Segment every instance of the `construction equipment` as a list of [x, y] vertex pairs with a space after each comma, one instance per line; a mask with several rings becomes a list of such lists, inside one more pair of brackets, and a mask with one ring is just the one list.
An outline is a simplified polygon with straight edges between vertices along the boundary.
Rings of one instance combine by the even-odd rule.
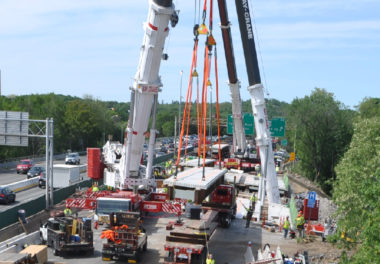
[[218, 220], [219, 224], [223, 227], [228, 228], [233, 218], [235, 218], [236, 212], [236, 200], [235, 189], [233, 185], [218, 185], [215, 189], [210, 196], [210, 201], [206, 201], [202, 202], [202, 208], [204, 212], [210, 210], [218, 212]]
[[85, 251], [93, 255], [94, 250], [93, 241], [93, 233], [91, 225], [91, 219], [87, 218], [63, 217], [57, 217], [51, 218], [45, 224], [41, 225], [40, 230], [41, 241], [46, 244], [53, 249], [54, 255], [59, 255], [63, 253], [72, 252], [76, 252]]
[[113, 259], [126, 259], [130, 262], [137, 262], [140, 260], [140, 256], [142, 252], [147, 250], [147, 234], [141, 223], [142, 223], [139, 213], [135, 212], [120, 212], [116, 213], [111, 213], [109, 217], [111, 220], [110, 225], [110, 229], [102, 232], [101, 239], [107, 239], [107, 242], [103, 244], [102, 255], [102, 259], [105, 261], [109, 261]]
[[[178, 16], [174, 8], [172, 0], [150, 0], [148, 15], [148, 20], [144, 26], [145, 33], [140, 55], [139, 63], [133, 86], [131, 89], [131, 101], [128, 125], [126, 131], [126, 144], [113, 143], [109, 141], [104, 147], [104, 155], [106, 168], [104, 174], [104, 184], [121, 189], [131, 189], [135, 190], [141, 185], [148, 187], [152, 187], [155, 183], [152, 177], [152, 170], [154, 151], [154, 145], [156, 136], [155, 121], [158, 93], [162, 84], [158, 74], [160, 66], [161, 59], [167, 59], [168, 55], [163, 53], [165, 40], [169, 33], [168, 24], [170, 20], [172, 28], [178, 23]], [[148, 151], [148, 162], [146, 168], [140, 165], [143, 149], [145, 134], [148, 128], [148, 124], [152, 113], [152, 123], [150, 131], [150, 135]], [[120, 158], [120, 163], [116, 163], [117, 155], [114, 154], [116, 150], [119, 154]]]
[[[186, 219], [184, 225], [180, 227], [177, 227], [166, 237], [165, 250], [169, 253], [165, 263], [205, 263], [207, 255], [207, 245], [218, 225], [228, 228], [236, 213], [236, 199], [234, 185], [218, 185], [210, 195], [208, 201], [204, 200], [200, 209], [203, 213], [201, 219]], [[197, 216], [193, 217], [190, 218], [197, 218]]]
[[265, 185], [269, 203], [281, 204], [276, 173], [275, 168], [271, 137], [269, 129], [269, 126], [264, 96], [263, 87], [261, 80], [255, 45], [253, 30], [253, 27], [251, 21], [248, 1], [244, 0], [235, 0], [236, 7], [244, 53], [249, 84], [248, 91], [250, 92], [252, 108], [254, 118], [256, 134], [256, 143], [259, 147], [261, 166], [263, 173], [259, 190], [259, 200], [263, 206], [265, 194], [264, 187]]

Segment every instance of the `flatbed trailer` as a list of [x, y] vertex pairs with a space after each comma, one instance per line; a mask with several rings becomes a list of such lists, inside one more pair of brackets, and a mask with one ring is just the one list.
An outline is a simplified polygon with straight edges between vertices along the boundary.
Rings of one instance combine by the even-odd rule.
[[200, 264], [205, 262], [207, 255], [207, 244], [219, 224], [211, 220], [215, 219], [216, 212], [210, 211], [199, 220], [185, 220], [185, 225], [181, 227], [177, 227], [166, 237], [166, 241], [164, 247], [168, 254], [165, 260], [166, 264], [178, 263], [189, 264]]
[[121, 212], [114, 214], [110, 214], [110, 228], [108, 231], [112, 233], [112, 235], [107, 237], [107, 242], [103, 244], [102, 255], [102, 261], [109, 261], [113, 259], [126, 259], [129, 261], [136, 262], [140, 261], [140, 257], [143, 251], [147, 251], [147, 235], [145, 230], [141, 224], [140, 214], [137, 212]]

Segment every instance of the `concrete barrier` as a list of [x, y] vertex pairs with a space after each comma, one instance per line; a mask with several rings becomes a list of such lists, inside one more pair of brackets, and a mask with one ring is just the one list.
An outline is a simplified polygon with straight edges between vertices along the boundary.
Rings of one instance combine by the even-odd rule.
[[30, 245], [42, 244], [41, 243], [39, 231], [35, 231], [35, 232], [28, 234], [23, 233], [5, 241], [0, 243], [0, 254], [5, 253], [17, 253], [22, 250], [25, 244]]
[[33, 178], [24, 180], [5, 185], [2, 187], [7, 187], [11, 189], [11, 190], [15, 192], [19, 192], [33, 187], [37, 186], [39, 181], [39, 177], [35, 177]]

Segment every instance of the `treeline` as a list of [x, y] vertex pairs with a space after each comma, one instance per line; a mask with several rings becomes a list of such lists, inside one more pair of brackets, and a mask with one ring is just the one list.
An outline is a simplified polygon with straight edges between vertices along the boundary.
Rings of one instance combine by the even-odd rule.
[[[101, 147], [111, 134], [115, 141], [123, 139], [125, 127], [127, 123], [130, 104], [113, 101], [101, 101], [88, 96], [82, 98], [52, 94], [38, 94], [19, 96], [0, 96], [0, 110], [11, 111], [21, 111], [29, 113], [29, 118], [33, 120], [44, 120], [47, 118], [54, 118], [54, 152], [59, 153], [65, 152], [69, 149], [76, 151], [86, 150], [87, 147]], [[179, 103], [175, 101], [171, 103], [164, 103], [158, 104], [156, 128], [159, 132], [159, 137], [166, 137], [173, 136], [175, 131], [175, 115], [178, 119], [179, 109]], [[45, 141], [40, 138], [29, 138], [29, 147], [10, 147], [0, 146], [0, 160], [10, 159], [8, 158], [33, 155], [37, 155], [45, 153]], [[270, 116], [284, 116], [284, 108], [287, 104], [273, 99], [268, 101], [268, 112]], [[226, 125], [227, 115], [231, 113], [231, 103], [220, 103], [221, 131], [223, 135], [226, 131]], [[197, 134], [197, 121], [196, 117], [197, 107], [194, 102], [191, 107], [192, 116], [189, 128], [189, 134]], [[217, 131], [216, 104], [212, 104], [211, 115], [213, 135], [216, 135]], [[249, 100], [243, 103], [243, 112], [253, 112]], [[31, 124], [30, 129], [36, 133], [39, 128]], [[181, 119], [185, 104], [181, 104]]]

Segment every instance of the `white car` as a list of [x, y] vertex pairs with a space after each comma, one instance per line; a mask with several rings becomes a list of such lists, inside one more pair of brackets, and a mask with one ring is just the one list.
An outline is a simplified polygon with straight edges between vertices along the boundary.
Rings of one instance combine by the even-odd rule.
[[67, 153], [65, 160], [65, 164], [72, 164], [79, 165], [80, 163], [80, 157], [78, 153], [69, 153], [68, 155]]

